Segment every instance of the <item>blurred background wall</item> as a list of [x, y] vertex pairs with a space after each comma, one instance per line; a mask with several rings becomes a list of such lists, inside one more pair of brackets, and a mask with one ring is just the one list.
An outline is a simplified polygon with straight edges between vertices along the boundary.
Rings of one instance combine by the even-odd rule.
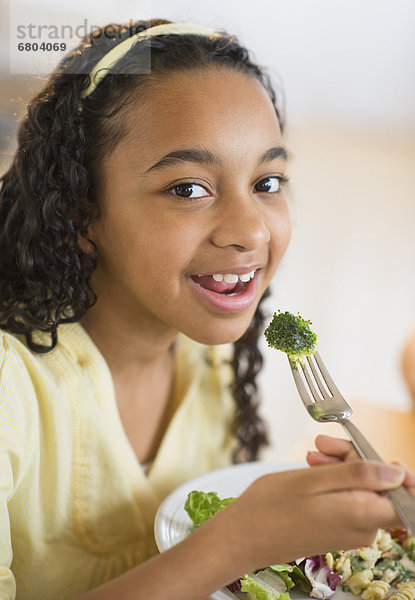
[[[415, 325], [415, 1], [403, 0], [258, 0], [254, 3], [237, 0], [211, 0], [199, 4], [191, 0], [153, 0], [149, 3], [118, 0], [94, 1], [66, 0], [58, 4], [51, 0], [13, 1], [12, 10], [34, 11], [57, 23], [81, 23], [84, 18], [97, 25], [139, 18], [162, 17], [174, 20], [187, 20], [229, 30], [253, 51], [254, 57], [269, 70], [277, 87], [283, 89], [287, 116], [286, 142], [291, 154], [289, 173], [291, 180], [290, 202], [293, 221], [293, 241], [276, 277], [268, 310], [289, 310], [311, 319], [320, 340], [320, 351], [344, 394], [352, 401], [357, 398], [397, 408], [410, 407], [410, 400], [400, 373], [400, 357], [403, 345]], [[293, 432], [306, 426], [306, 415], [297, 397], [284, 355], [263, 346], [266, 364], [261, 377], [264, 413], [270, 421], [272, 437], [279, 448], [287, 450], [293, 442]], [[0, 105], [2, 171], [6, 167], [15, 143], [14, 130], [27, 98], [43, 83], [37, 78], [9, 74], [3, 51]], [[0, 3], [3, 50], [7, 46], [8, 6]]]

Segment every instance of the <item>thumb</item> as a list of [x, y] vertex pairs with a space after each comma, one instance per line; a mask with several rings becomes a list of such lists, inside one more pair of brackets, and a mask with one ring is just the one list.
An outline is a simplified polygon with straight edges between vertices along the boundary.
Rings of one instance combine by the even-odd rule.
[[409, 470], [409, 469], [405, 464], [404, 462], [398, 459], [397, 459], [393, 461], [392, 460], [392, 464], [401, 466], [404, 469], [405, 473], [404, 485], [407, 487], [415, 490], [415, 474]]
[[406, 475], [405, 468], [401, 465], [394, 465], [382, 463], [374, 463], [377, 469], [377, 474], [384, 486], [382, 489], [394, 488], [402, 485], [405, 479]]

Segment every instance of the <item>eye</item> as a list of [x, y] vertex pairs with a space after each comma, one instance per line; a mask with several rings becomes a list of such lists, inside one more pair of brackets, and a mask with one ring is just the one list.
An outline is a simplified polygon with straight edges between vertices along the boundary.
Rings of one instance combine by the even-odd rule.
[[271, 176], [263, 179], [254, 186], [256, 191], [260, 192], [275, 193], [280, 191], [281, 184], [287, 181], [287, 178], [280, 176]]
[[186, 182], [177, 185], [167, 191], [180, 197], [194, 199], [205, 197], [208, 193], [204, 187], [198, 184], [191, 182]]

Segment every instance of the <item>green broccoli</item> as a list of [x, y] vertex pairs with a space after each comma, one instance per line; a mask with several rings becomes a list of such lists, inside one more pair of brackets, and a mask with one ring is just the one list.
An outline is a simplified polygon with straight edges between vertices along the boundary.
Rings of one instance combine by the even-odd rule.
[[310, 328], [311, 321], [304, 320], [299, 314], [296, 316], [289, 312], [284, 312], [278, 311], [278, 313], [274, 313], [272, 321], [267, 328], [264, 333], [269, 346], [286, 353], [291, 363], [304, 362], [306, 357], [315, 354], [317, 343], [317, 336]]

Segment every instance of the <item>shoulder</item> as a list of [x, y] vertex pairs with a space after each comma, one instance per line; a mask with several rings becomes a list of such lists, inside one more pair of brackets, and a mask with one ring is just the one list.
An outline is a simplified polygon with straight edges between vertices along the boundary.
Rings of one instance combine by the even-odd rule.
[[7, 399], [7, 394], [12, 392], [19, 397], [24, 397], [20, 393], [29, 391], [33, 386], [31, 371], [35, 372], [39, 370], [36, 363], [36, 359], [33, 354], [19, 337], [0, 329], [0, 393], [3, 400]]
[[7, 391], [14, 389], [17, 391], [24, 385], [25, 375], [27, 371], [27, 363], [31, 361], [30, 352], [22, 341], [18, 337], [11, 334], [0, 329], [0, 392], [4, 400]]
[[[10, 333], [0, 329], [0, 404], [11, 410], [20, 410], [29, 414], [33, 418], [52, 409], [57, 405], [62, 405], [64, 398], [68, 393], [68, 381], [75, 383], [83, 379], [83, 372], [80, 366], [80, 359], [73, 348], [77, 348], [78, 338], [73, 341], [64, 329], [62, 333], [62, 338], [68, 337], [70, 342], [61, 343], [59, 338], [58, 343], [52, 350], [45, 353], [39, 353], [31, 350], [28, 346], [24, 337]], [[46, 334], [36, 331], [35, 341], [42, 344], [49, 343]], [[84, 350], [81, 359], [85, 353]]]
[[[20, 398], [25, 398], [30, 391], [34, 390], [39, 394], [47, 388], [57, 388], [61, 379], [62, 368], [66, 371], [70, 371], [71, 364], [76, 364], [76, 356], [67, 351], [67, 346], [60, 343], [60, 336], [58, 339], [58, 343], [53, 349], [43, 353], [32, 351], [28, 346], [24, 336], [10, 333], [0, 329], [0, 385], [14, 388]], [[41, 332], [35, 332], [34, 341], [40, 344], [48, 345], [50, 341], [48, 334]], [[63, 367], [59, 368], [62, 362]]]
[[18, 338], [0, 329], [0, 450], [13, 457], [13, 461], [16, 483], [33, 453], [37, 418], [36, 394], [28, 365], [30, 361], [30, 352]]
[[3, 399], [7, 399], [8, 394], [14, 393], [14, 400], [18, 399], [23, 400], [32, 392], [37, 381], [41, 379], [42, 375], [42, 355], [37, 355], [28, 348], [24, 342], [21, 336], [12, 334], [0, 329], [0, 393]]

